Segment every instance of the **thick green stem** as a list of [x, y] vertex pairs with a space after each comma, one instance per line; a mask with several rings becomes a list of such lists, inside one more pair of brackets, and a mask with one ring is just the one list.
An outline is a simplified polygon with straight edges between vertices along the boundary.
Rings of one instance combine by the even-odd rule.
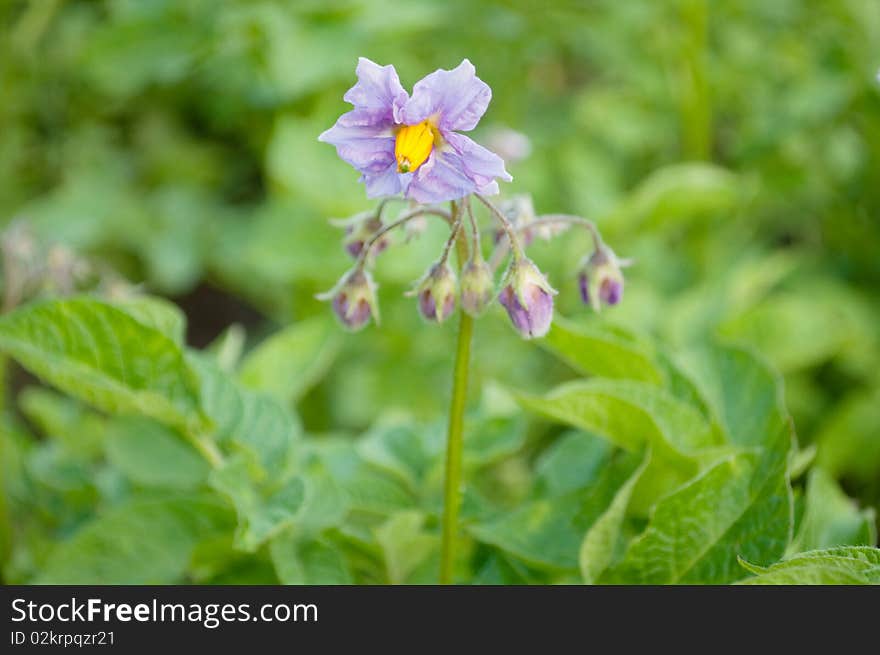
[[[448, 425], [442, 525], [440, 579], [440, 584], [452, 584], [456, 541], [458, 527], [458, 513], [461, 499], [462, 479], [463, 428], [469, 371], [470, 353], [473, 329], [473, 318], [459, 309], [459, 324]], [[455, 243], [459, 270], [463, 267], [470, 255], [465, 231], [458, 228]], [[453, 204], [452, 215], [457, 218], [459, 227], [461, 219], [461, 206]]]
[[450, 584], [452, 581], [458, 520], [458, 513], [461, 497], [462, 458], [463, 442], [463, 421], [467, 390], [471, 342], [473, 329], [473, 320], [466, 312], [459, 311], [460, 317], [449, 418], [446, 458], [446, 471], [444, 489], [444, 509], [442, 523], [442, 534], [440, 584]]

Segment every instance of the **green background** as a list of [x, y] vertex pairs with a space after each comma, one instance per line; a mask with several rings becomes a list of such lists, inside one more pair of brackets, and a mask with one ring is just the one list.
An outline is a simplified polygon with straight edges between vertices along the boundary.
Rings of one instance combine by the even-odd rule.
[[[426, 325], [403, 293], [437, 256], [445, 237], [440, 226], [383, 254], [376, 268], [383, 324], [353, 335], [341, 332], [313, 294], [330, 288], [349, 265], [338, 230], [327, 221], [370, 208], [355, 172], [316, 137], [348, 109], [341, 96], [352, 84], [358, 55], [395, 65], [406, 88], [429, 72], [470, 59], [493, 91], [492, 103], [472, 137], [487, 143], [494, 129], [512, 128], [531, 139], [531, 156], [508, 165], [514, 179], [502, 192], [532, 193], [537, 211], [575, 213], [594, 219], [615, 251], [638, 261], [628, 272], [623, 304], [597, 316], [579, 302], [575, 274], [590, 241], [575, 231], [529, 250], [558, 290], [557, 313], [577, 328], [632, 335], [659, 352], [678, 353], [716, 339], [754, 349], [779, 373], [810, 483], [793, 473], [797, 527], [808, 491], [843, 504], [831, 514], [848, 517], [880, 502], [880, 5], [871, 0], [729, 0], [547, 2], [313, 1], [40, 1], [3, 3], [0, 18], [0, 221], [4, 225], [4, 283], [8, 311], [10, 281], [43, 264], [56, 272], [29, 285], [24, 297], [56, 295], [75, 285], [63, 263], [77, 257], [89, 262], [88, 286], [107, 296], [131, 283], [174, 302], [186, 314], [188, 346], [250, 350], [267, 336], [292, 324], [314, 333], [280, 370], [256, 362], [238, 376], [246, 386], [278, 391], [311, 439], [349, 439], [391, 419], [410, 421], [440, 435], [449, 398], [454, 325]], [[118, 503], [138, 502], [153, 486], [198, 489], [183, 455], [163, 451], [158, 460], [183, 462], [180, 470], [132, 471], [131, 453], [87, 421], [105, 418], [36, 386], [36, 380], [11, 364], [7, 367], [5, 417], [5, 580], [33, 581], [53, 551], [97, 515], [132, 522]], [[554, 358], [547, 347], [520, 341], [497, 307], [475, 326], [471, 412], [516, 416], [518, 435], [486, 476], [489, 498], [507, 508], [567, 489], [563, 469], [546, 478], [554, 456], [564, 463], [559, 424], [511, 410], [511, 388], [536, 396], [583, 373], [608, 374]], [[385, 511], [381, 529], [362, 550], [384, 549], [385, 573], [347, 553], [356, 580], [404, 581], [423, 561], [404, 548], [424, 556], [437, 514], [434, 505], [422, 515]], [[490, 521], [472, 532], [480, 544], [461, 577], [511, 581], [566, 581], [570, 551], [539, 574], [519, 568], [536, 564], [529, 551], [505, 542]], [[201, 548], [187, 573], [149, 574], [144, 580], [274, 581], [282, 545], [241, 561]], [[534, 531], [558, 546], [563, 539], [532, 516]], [[126, 432], [151, 444], [151, 422]], [[586, 462], [595, 443], [567, 444]], [[648, 515], [636, 508], [629, 528], [638, 534]], [[298, 541], [300, 563], [322, 559]], [[813, 546], [857, 544], [863, 541], [818, 539]], [[43, 378], [47, 377], [8, 346], [9, 353]], [[78, 566], [54, 555], [56, 571]], [[638, 581], [619, 565], [616, 580]]]

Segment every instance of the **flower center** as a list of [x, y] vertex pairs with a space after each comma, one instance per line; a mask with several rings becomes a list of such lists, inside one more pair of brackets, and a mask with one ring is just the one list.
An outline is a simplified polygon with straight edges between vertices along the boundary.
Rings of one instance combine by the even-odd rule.
[[434, 146], [435, 136], [431, 125], [427, 120], [415, 125], [402, 126], [397, 133], [395, 147], [395, 154], [398, 172], [403, 173], [414, 172], [427, 160]]

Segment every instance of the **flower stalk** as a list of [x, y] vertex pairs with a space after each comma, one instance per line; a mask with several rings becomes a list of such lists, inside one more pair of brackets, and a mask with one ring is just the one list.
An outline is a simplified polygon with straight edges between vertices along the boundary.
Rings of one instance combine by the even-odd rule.
[[[553, 321], [555, 289], [525, 251], [536, 236], [548, 240], [571, 225], [579, 225], [590, 231], [594, 250], [583, 258], [578, 278], [582, 299], [597, 311], [604, 305], [616, 305], [623, 298], [624, 280], [621, 269], [631, 262], [617, 257], [604, 243], [595, 224], [582, 217], [565, 214], [536, 215], [530, 195], [518, 193], [495, 204], [486, 197], [500, 194], [499, 181], [513, 181], [502, 158], [462, 134], [475, 128], [491, 100], [491, 89], [475, 75], [474, 66], [466, 59], [454, 70], [438, 69], [415, 84], [411, 95], [403, 88], [393, 66], [382, 66], [360, 57], [357, 69], [358, 82], [343, 96], [354, 108], [338, 118], [337, 123], [318, 138], [336, 147], [338, 155], [360, 172], [368, 198], [382, 198], [375, 211], [362, 213], [335, 223], [346, 230], [343, 247], [356, 261], [331, 290], [315, 297], [329, 302], [344, 328], [354, 332], [379, 319], [378, 286], [370, 273], [377, 256], [392, 245], [387, 233], [406, 225], [407, 243], [423, 231], [427, 215], [440, 216], [451, 229], [440, 256], [405, 295], [417, 298], [417, 309], [425, 321], [439, 325], [459, 311], [448, 425], [441, 525], [440, 583], [453, 583], [461, 499], [464, 420], [474, 322], [497, 300], [506, 311], [514, 329], [524, 340], [546, 336]], [[494, 249], [487, 261], [482, 254], [480, 226], [472, 208], [471, 195], [481, 202], [501, 228], [493, 230]], [[387, 224], [383, 222], [383, 211], [393, 199], [419, 204]], [[495, 272], [507, 260], [508, 265], [497, 287]], [[452, 248], [456, 248], [457, 274], [448, 262]], [[438, 208], [438, 203], [451, 202], [451, 212]]]
[[[459, 509], [461, 501], [462, 485], [462, 461], [464, 430], [464, 413], [467, 395], [471, 344], [473, 332], [473, 318], [463, 311], [459, 311], [459, 324], [453, 374], [452, 394], [450, 403], [446, 453], [441, 544], [441, 559], [439, 580], [441, 584], [451, 584], [453, 580]], [[468, 258], [467, 242], [463, 231], [459, 231], [459, 237], [456, 242], [460, 268]]]

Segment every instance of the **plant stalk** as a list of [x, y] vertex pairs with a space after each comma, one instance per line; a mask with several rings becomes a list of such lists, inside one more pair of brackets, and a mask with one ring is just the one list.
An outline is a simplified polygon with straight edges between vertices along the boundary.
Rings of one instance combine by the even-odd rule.
[[463, 445], [463, 424], [469, 369], [470, 351], [473, 329], [473, 318], [463, 311], [459, 311], [460, 318], [453, 378], [452, 396], [450, 406], [446, 458], [446, 469], [444, 489], [444, 508], [442, 522], [442, 531], [440, 584], [452, 584], [456, 536], [458, 524], [458, 514], [461, 498], [462, 457]]
[[[445, 468], [444, 499], [442, 522], [440, 584], [452, 584], [456, 541], [458, 527], [458, 515], [461, 499], [462, 481], [463, 426], [469, 373], [470, 353], [473, 330], [473, 318], [459, 308], [459, 326], [453, 375], [452, 394], [450, 404]], [[469, 256], [467, 239], [464, 230], [457, 230], [456, 246], [459, 269], [463, 267]], [[460, 207], [453, 206], [453, 216], [458, 215], [459, 225], [461, 220]]]

